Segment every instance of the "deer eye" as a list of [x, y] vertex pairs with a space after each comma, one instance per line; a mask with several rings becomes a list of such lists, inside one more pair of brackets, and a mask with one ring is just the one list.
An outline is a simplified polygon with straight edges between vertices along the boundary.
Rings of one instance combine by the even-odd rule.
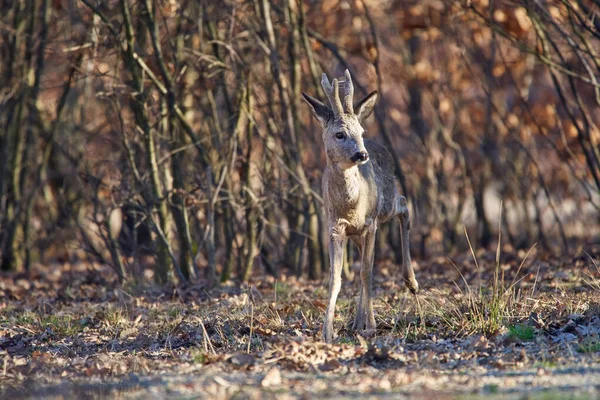
[[341, 140], [342, 138], [343, 140], [345, 136], [343, 132], [337, 132], [335, 135], [336, 138]]

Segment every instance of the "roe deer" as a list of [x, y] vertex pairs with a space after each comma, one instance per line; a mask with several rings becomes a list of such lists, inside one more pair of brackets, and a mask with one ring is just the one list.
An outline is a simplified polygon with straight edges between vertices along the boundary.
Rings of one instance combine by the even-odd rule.
[[374, 330], [376, 326], [373, 312], [372, 291], [372, 272], [373, 268], [375, 235], [378, 225], [395, 217], [399, 218], [401, 229], [403, 280], [412, 293], [418, 292], [418, 285], [411, 263], [409, 248], [409, 237], [410, 221], [406, 198], [398, 194], [395, 183], [393, 159], [386, 148], [372, 141], [363, 138], [364, 129], [361, 124], [371, 114], [378, 96], [376, 90], [357, 103], [353, 103], [353, 85], [350, 73], [346, 69], [344, 81], [334, 79], [331, 85], [326, 74], [322, 75], [321, 83], [331, 107], [306, 94], [302, 93], [313, 114], [322, 126], [327, 163], [323, 176], [322, 188], [329, 232], [330, 279], [329, 286], [329, 299], [322, 332], [324, 341], [330, 343], [334, 337], [333, 322], [336, 302], [341, 286], [344, 249], [349, 237], [357, 246], [361, 257], [361, 288], [353, 327], [355, 331]]

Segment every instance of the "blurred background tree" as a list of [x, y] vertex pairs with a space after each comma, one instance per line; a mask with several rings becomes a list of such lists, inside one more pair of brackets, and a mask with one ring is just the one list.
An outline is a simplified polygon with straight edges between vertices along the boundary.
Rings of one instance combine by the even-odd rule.
[[[393, 154], [400, 188], [410, 199], [413, 216], [413, 247], [418, 258], [464, 250], [463, 223], [483, 248], [493, 244], [502, 200], [505, 210], [501, 228], [513, 249], [526, 248], [539, 241], [548, 251], [561, 253], [597, 237], [600, 181], [599, 121], [600, 91], [600, 42], [599, 7], [594, 1], [551, 1], [263, 0], [224, 1], [126, 0], [16, 0], [0, 2], [0, 269], [29, 271], [32, 264], [71, 261], [111, 265], [121, 280], [151, 278], [157, 282], [203, 280], [211, 284], [232, 279], [244, 281], [257, 274], [293, 274], [319, 280], [328, 266], [323, 244], [326, 234], [319, 184], [325, 160], [320, 131], [299, 99], [300, 90], [323, 97], [319, 82], [322, 71], [338, 77], [347, 68], [352, 72], [358, 97], [378, 88], [381, 95], [374, 117], [368, 123], [367, 136], [386, 144]], [[392, 223], [379, 231], [378, 256], [398, 258], [399, 228]]]

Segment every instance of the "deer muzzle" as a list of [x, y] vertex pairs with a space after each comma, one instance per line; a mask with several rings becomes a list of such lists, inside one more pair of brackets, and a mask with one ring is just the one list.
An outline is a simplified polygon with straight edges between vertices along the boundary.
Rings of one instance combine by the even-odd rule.
[[368, 153], [365, 151], [358, 151], [360, 152], [356, 152], [351, 158], [351, 161], [355, 163], [359, 163], [362, 164], [368, 161], [369, 157]]

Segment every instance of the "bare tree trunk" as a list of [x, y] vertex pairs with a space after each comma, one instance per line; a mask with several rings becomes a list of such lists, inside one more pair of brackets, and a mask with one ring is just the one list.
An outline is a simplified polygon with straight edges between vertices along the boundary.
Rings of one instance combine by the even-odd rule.
[[[375, 47], [375, 57], [373, 62], [376, 72], [379, 97], [379, 105], [375, 110], [375, 116], [377, 121], [378, 127], [386, 145], [390, 149], [394, 148], [391, 137], [386, 127], [384, 119], [386, 102], [383, 96], [383, 80], [379, 62], [380, 51], [379, 46], [379, 42], [375, 23], [365, 2], [361, 1], [365, 10], [365, 15], [368, 20], [371, 34]], [[403, 170], [398, 157], [395, 152], [391, 152], [394, 163], [395, 173], [398, 179], [404, 196], [407, 196], [410, 201], [412, 192], [408, 188]]]
[[[24, 232], [22, 228], [19, 235], [19, 223], [27, 232], [29, 221], [28, 207], [25, 198], [25, 182], [28, 177], [29, 170], [28, 165], [30, 151], [33, 150], [33, 131], [34, 127], [30, 124], [24, 125], [26, 116], [33, 117], [39, 91], [40, 78], [44, 65], [44, 51], [47, 36], [48, 0], [26, 1], [19, 4], [28, 4], [15, 9], [14, 25], [18, 35], [22, 21], [23, 11], [27, 17], [26, 40], [25, 51], [22, 66], [24, 71], [23, 80], [26, 86], [21, 86], [18, 99], [13, 109], [14, 115], [8, 117], [6, 148], [9, 149], [9, 168], [4, 173], [8, 174], [9, 190], [3, 206], [4, 212], [4, 224], [5, 228], [0, 236], [0, 269], [7, 270], [15, 268], [15, 266], [24, 262], [22, 252], [24, 246], [19, 246], [19, 236], [24, 236]], [[14, 56], [13, 60], [18, 59], [18, 48], [14, 47], [11, 52]], [[36, 53], [34, 53], [34, 40], [40, 37]], [[37, 34], [40, 14], [42, 19], [40, 34]], [[19, 38], [15, 36], [14, 45], [17, 46]], [[14, 69], [9, 69], [8, 73], [12, 73]]]
[[[149, 203], [158, 214], [159, 222], [159, 227], [168, 243], [168, 223], [169, 217], [167, 203], [163, 193], [159, 175], [156, 148], [152, 131], [147, 116], [144, 102], [146, 97], [142, 75], [136, 59], [135, 48], [135, 37], [129, 7], [126, 0], [121, 0], [121, 9], [125, 26], [126, 38], [125, 61], [132, 78], [131, 87], [138, 94], [131, 101], [131, 105], [134, 112], [136, 123], [142, 129], [147, 161], [150, 169], [150, 194], [151, 198]], [[155, 271], [155, 280], [159, 283], [166, 283], [172, 274], [172, 264], [165, 244], [158, 240], [157, 261]]]
[[[246, 129], [246, 143], [247, 149], [245, 159], [244, 168], [242, 174], [245, 203], [246, 241], [246, 249], [242, 275], [241, 280], [246, 283], [250, 278], [252, 273], [254, 262], [257, 252], [257, 218], [258, 220], [255, 201], [255, 195], [252, 187], [251, 172], [251, 159], [253, 151], [252, 133], [253, 129], [253, 125], [252, 118], [248, 118]], [[251, 77], [248, 75], [246, 89], [244, 93], [246, 113], [250, 113], [253, 107], [252, 100]], [[240, 112], [244, 112], [243, 108], [240, 108]]]
[[213, 201], [213, 194], [212, 185], [214, 180], [212, 168], [210, 165], [206, 168], [205, 177], [205, 190], [207, 194], [208, 200], [206, 208], [208, 230], [208, 234], [205, 243], [208, 264], [206, 278], [211, 286], [217, 282], [216, 270], [215, 247], [215, 205]]
[[[481, 152], [484, 157], [483, 161], [482, 170], [478, 176], [477, 183], [473, 185], [474, 197], [478, 222], [480, 226], [479, 240], [480, 244], [483, 248], [487, 248], [491, 242], [492, 234], [490, 225], [486, 215], [484, 198], [490, 176], [491, 176], [497, 150], [496, 146], [493, 117], [495, 87], [496, 83], [493, 74], [493, 69], [496, 61], [497, 41], [496, 35], [492, 32], [491, 46], [489, 58], [487, 59], [486, 74], [485, 74], [487, 86], [486, 121], [481, 149]], [[494, 11], [494, 2], [492, 1], [489, 6], [489, 11], [492, 15]], [[472, 178], [476, 178], [473, 174]]]
[[[231, 137], [232, 146], [231, 147], [231, 162], [230, 171], [226, 179], [228, 201], [224, 204], [223, 209], [225, 243], [227, 252], [226, 259], [221, 276], [221, 283], [226, 281], [230, 278], [235, 263], [234, 242], [235, 232], [234, 225], [236, 218], [233, 207], [234, 198], [232, 177], [238, 150], [238, 143], [243, 142], [243, 134], [245, 130], [252, 129], [252, 126], [248, 125], [252, 111], [252, 106], [249, 102], [251, 95], [251, 87], [247, 83], [240, 97], [236, 122]], [[243, 281], [243, 276], [239, 274], [238, 279]], [[247, 139], [252, 137], [246, 132]], [[215, 116], [215, 110], [212, 115]]]
[[320, 280], [322, 277], [323, 267], [324, 261], [322, 256], [321, 247], [318, 218], [314, 199], [310, 198], [308, 199], [308, 211], [305, 218], [308, 218], [309, 224], [308, 230], [309, 238], [308, 242], [309, 264], [309, 278], [315, 280]]

